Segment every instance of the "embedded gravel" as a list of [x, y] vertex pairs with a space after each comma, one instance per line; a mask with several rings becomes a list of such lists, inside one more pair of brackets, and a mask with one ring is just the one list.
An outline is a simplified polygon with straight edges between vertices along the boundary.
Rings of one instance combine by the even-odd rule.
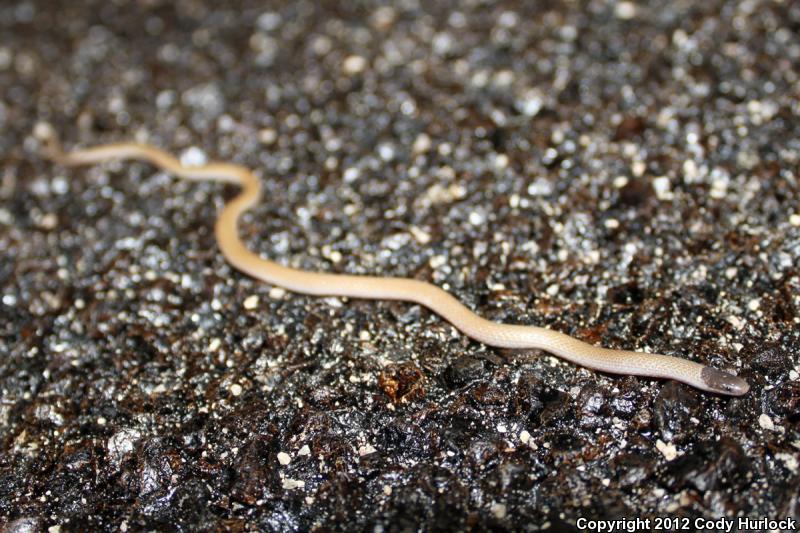
[[[0, 4], [0, 521], [5, 531], [156, 530], [306, 531], [575, 530], [578, 518], [687, 517], [800, 518], [800, 6], [792, 1], [626, 2], [330, 2], [25, 0]], [[263, 179], [266, 198], [243, 219], [242, 237], [259, 254], [302, 269], [412, 277], [442, 285], [487, 319], [546, 326], [604, 346], [672, 354], [734, 371], [752, 385], [744, 398], [715, 397], [674, 382], [594, 373], [543, 354], [496, 350], [469, 340], [437, 316], [412, 304], [305, 297], [255, 281], [229, 267], [215, 245], [212, 222], [234, 187], [183, 182], [140, 162], [65, 170], [44, 160], [34, 130], [45, 122], [59, 132], [68, 147], [131, 139], [151, 142], [194, 164], [211, 158], [247, 165]]]

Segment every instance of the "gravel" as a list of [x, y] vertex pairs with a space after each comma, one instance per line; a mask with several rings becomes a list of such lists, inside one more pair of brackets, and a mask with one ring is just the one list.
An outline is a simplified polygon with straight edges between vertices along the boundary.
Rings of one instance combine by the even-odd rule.
[[[374, 4], [370, 2], [38, 1], [0, 4], [0, 487], [0, 521], [5, 531], [250, 530], [576, 530], [579, 518], [800, 518], [800, 185], [800, 5], [793, 2], [491, 2]], [[310, 270], [411, 277], [439, 284], [490, 320], [547, 326], [604, 346], [667, 353], [732, 370], [751, 382], [751, 392], [740, 399], [709, 395], [674, 382], [594, 373], [543, 354], [496, 350], [469, 340], [434, 314], [411, 304], [304, 297], [254, 281], [225, 264], [213, 238], [213, 221], [233, 187], [181, 182], [146, 164], [128, 163], [66, 170], [44, 160], [33, 130], [46, 122], [72, 147], [128, 139], [152, 142], [191, 163], [224, 159], [254, 168], [265, 183], [265, 200], [243, 220], [242, 236], [252, 249], [281, 263]]]

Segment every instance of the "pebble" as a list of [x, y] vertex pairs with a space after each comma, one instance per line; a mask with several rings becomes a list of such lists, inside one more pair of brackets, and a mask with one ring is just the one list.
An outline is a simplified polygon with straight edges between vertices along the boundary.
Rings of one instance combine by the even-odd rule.
[[664, 443], [660, 438], [656, 442], [656, 447], [668, 461], [672, 461], [678, 456], [677, 449], [673, 444], [668, 444]]
[[207, 163], [207, 157], [204, 151], [197, 147], [193, 146], [188, 148], [182, 152], [179, 158], [181, 165], [189, 167], [196, 166], [201, 166]]
[[421, 154], [429, 151], [432, 145], [431, 138], [427, 134], [423, 133], [417, 136], [412, 146], [412, 151], [417, 154]]
[[758, 419], [759, 426], [763, 429], [770, 431], [775, 431], [775, 426], [771, 418], [766, 413], [762, 413]]
[[360, 56], [356, 55], [351, 55], [344, 59], [343, 66], [344, 72], [350, 75], [358, 74], [362, 72], [366, 69], [367, 63], [366, 59]]
[[259, 304], [259, 299], [258, 295], [252, 295], [247, 297], [244, 301], [244, 308], [248, 310], [252, 310], [257, 308]]
[[291, 457], [288, 453], [284, 452], [279, 452], [277, 455], [278, 462], [282, 465], [285, 466], [290, 464], [291, 462]]

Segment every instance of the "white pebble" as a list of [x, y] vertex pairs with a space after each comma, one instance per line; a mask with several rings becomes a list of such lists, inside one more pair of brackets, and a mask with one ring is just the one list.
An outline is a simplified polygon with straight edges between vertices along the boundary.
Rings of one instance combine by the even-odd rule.
[[495, 518], [501, 520], [505, 518], [507, 514], [507, 505], [500, 503], [493, 503], [491, 507], [491, 511]]
[[282, 482], [282, 487], [288, 490], [297, 489], [301, 489], [305, 487], [305, 482], [301, 480], [297, 480], [288, 478], [284, 478]]
[[183, 151], [180, 156], [180, 163], [184, 166], [199, 166], [204, 165], [207, 161], [207, 157], [204, 151], [197, 147], [193, 146]]
[[394, 159], [395, 153], [394, 149], [391, 145], [387, 144], [382, 144], [379, 148], [379, 154], [381, 158], [385, 161], [390, 161]]
[[280, 452], [276, 455], [278, 460], [281, 465], [285, 466], [291, 463], [291, 459], [290, 455], [285, 452]]
[[426, 133], [422, 133], [418, 135], [413, 144], [412, 149], [413, 152], [418, 154], [427, 152], [432, 146], [431, 139]]
[[762, 413], [758, 419], [759, 426], [763, 429], [771, 431], [775, 429], [775, 426], [772, 420], [766, 413]]
[[271, 128], [261, 129], [258, 133], [258, 138], [260, 142], [266, 145], [272, 145], [278, 139], [278, 134], [276, 130]]
[[346, 73], [351, 75], [360, 73], [364, 71], [367, 65], [367, 62], [365, 58], [357, 55], [351, 55], [344, 59], [343, 68]]
[[509, 163], [509, 157], [505, 154], [497, 154], [494, 160], [494, 164], [495, 168], [502, 170], [508, 167]]
[[531, 438], [531, 437], [530, 433], [526, 430], [524, 430], [520, 432], [519, 436], [519, 440], [524, 444], [528, 444]]
[[54, 136], [54, 130], [51, 124], [47, 122], [40, 121], [36, 123], [33, 130], [33, 134], [35, 138], [41, 141], [48, 140]]
[[607, 229], [616, 229], [620, 226], [620, 222], [616, 219], [612, 218], [608, 218], [604, 223], [604, 224]]
[[431, 238], [430, 234], [429, 234], [420, 228], [415, 226], [411, 226], [410, 231], [415, 239], [416, 239], [418, 243], [423, 244], [427, 244], [430, 242]]
[[358, 452], [360, 456], [363, 456], [371, 454], [376, 452], [377, 451], [371, 444], [367, 443], [366, 445], [359, 447]]
[[273, 287], [269, 292], [269, 297], [273, 299], [280, 299], [284, 297], [286, 293], [286, 292], [283, 288], [279, 287]]
[[668, 200], [673, 198], [674, 196], [671, 190], [671, 184], [669, 178], [666, 176], [661, 176], [653, 179], [652, 185], [658, 199], [663, 200]]
[[432, 269], [437, 269], [446, 264], [447, 260], [444, 255], [437, 255], [430, 258], [429, 263]]
[[308, 445], [303, 445], [297, 453], [298, 456], [307, 456], [311, 454], [310, 449]]
[[256, 308], [258, 306], [259, 302], [259, 297], [256, 295], [251, 295], [245, 299], [244, 304], [245, 309], [252, 310]]
[[800, 227], [800, 214], [795, 213], [791, 215], [790, 214], [789, 220], [790, 224], [796, 227]]
[[264, 31], [271, 31], [276, 29], [280, 26], [281, 22], [281, 16], [277, 13], [268, 11], [260, 15], [256, 20], [256, 26], [260, 29]]
[[343, 180], [348, 183], [355, 181], [360, 176], [360, 172], [358, 168], [353, 167], [349, 167], [344, 171], [343, 176]]
[[798, 473], [798, 458], [794, 454], [788, 453], [778, 453], [774, 456], [783, 462], [787, 469], [795, 475], [799, 474]]
[[240, 396], [243, 391], [243, 389], [241, 385], [237, 384], [232, 384], [229, 390], [234, 397], [236, 397]]
[[656, 443], [656, 447], [668, 461], [671, 461], [677, 457], [677, 448], [672, 444], [665, 444], [662, 440], [658, 439]]
[[620, 19], [625, 20], [630, 20], [636, 16], [636, 5], [632, 2], [624, 1], [617, 4], [615, 8], [615, 16]]

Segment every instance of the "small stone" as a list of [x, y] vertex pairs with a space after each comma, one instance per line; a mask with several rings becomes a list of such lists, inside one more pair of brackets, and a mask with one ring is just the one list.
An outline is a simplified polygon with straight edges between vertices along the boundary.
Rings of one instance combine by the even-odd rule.
[[259, 302], [259, 297], [256, 295], [251, 295], [245, 299], [244, 304], [245, 309], [252, 310], [256, 308], [258, 306]]
[[758, 419], [759, 426], [763, 429], [770, 431], [775, 430], [775, 426], [771, 418], [766, 413], [762, 413]]
[[378, 150], [380, 157], [385, 161], [392, 161], [395, 157], [395, 150], [391, 145], [387, 144], [381, 144]]
[[196, 166], [201, 166], [207, 163], [207, 157], [204, 151], [197, 147], [192, 146], [188, 148], [181, 153], [180, 160], [181, 165], [189, 167]]
[[443, 255], [435, 255], [429, 259], [429, 264], [433, 269], [437, 269], [443, 266], [447, 263], [447, 258]]
[[791, 225], [796, 227], [800, 227], [800, 214], [796, 213], [794, 213], [789, 217], [789, 221]]
[[344, 72], [350, 75], [358, 74], [364, 71], [367, 65], [367, 62], [365, 58], [357, 55], [351, 55], [344, 59], [343, 66]]
[[509, 164], [509, 157], [505, 154], [497, 154], [494, 160], [494, 167], [500, 170], [507, 168]]
[[503, 520], [507, 514], [507, 505], [500, 503], [493, 503], [491, 507], [491, 511], [495, 518]]
[[298, 450], [297, 455], [300, 456], [307, 456], [311, 454], [310, 449], [308, 445], [304, 445]]
[[243, 389], [241, 385], [235, 383], [231, 385], [229, 389], [231, 394], [235, 397], [237, 397], [241, 395], [243, 391]]
[[427, 244], [430, 242], [431, 238], [430, 234], [426, 232], [420, 228], [416, 226], [411, 226], [410, 231], [417, 242], [421, 244]]
[[371, 454], [376, 452], [377, 451], [371, 444], [367, 443], [366, 445], [362, 446], [359, 447], [358, 452], [360, 456], [363, 456]]
[[348, 167], [344, 172], [342, 178], [347, 183], [351, 183], [356, 180], [360, 176], [360, 172], [358, 168], [352, 167]]
[[627, 1], [623, 1], [618, 3], [615, 7], [615, 16], [620, 19], [625, 20], [629, 20], [635, 17], [637, 9], [635, 3]]
[[48, 213], [42, 217], [40, 223], [40, 227], [47, 230], [51, 230], [55, 228], [58, 224], [58, 219], [57, 215], [52, 213]]
[[277, 455], [278, 462], [282, 465], [285, 466], [290, 464], [291, 462], [291, 457], [288, 453], [284, 452], [279, 452]]
[[274, 144], [277, 140], [278, 134], [276, 130], [271, 128], [261, 129], [258, 133], [258, 138], [260, 142], [266, 145], [270, 145]]
[[661, 439], [658, 439], [656, 443], [656, 447], [668, 461], [674, 460], [677, 456], [677, 448], [672, 444], [668, 444], [664, 443]]
[[49, 139], [54, 136], [54, 130], [51, 124], [47, 122], [41, 121], [36, 123], [34, 127], [33, 132], [34, 137], [40, 141], [44, 141]]
[[671, 184], [669, 178], [666, 176], [661, 176], [653, 179], [652, 185], [658, 199], [663, 200], [671, 200], [674, 196], [671, 190]]
[[528, 444], [531, 438], [531, 437], [530, 433], [526, 430], [524, 430], [520, 432], [519, 436], [519, 440], [524, 444]]
[[431, 139], [427, 134], [422, 133], [417, 136], [414, 142], [412, 147], [412, 151], [417, 154], [424, 153], [430, 150], [432, 144]]
[[285, 478], [282, 482], [282, 487], [287, 490], [300, 489], [305, 488], [305, 482], [301, 480], [289, 479], [291, 478]]
[[285, 289], [284, 289], [280, 287], [273, 287], [269, 292], [269, 297], [273, 299], [280, 299], [284, 297], [286, 293]]
[[798, 459], [796, 455], [788, 453], [777, 453], [775, 456], [776, 458], [784, 463], [784, 465], [792, 474], [797, 475], [799, 468]]

